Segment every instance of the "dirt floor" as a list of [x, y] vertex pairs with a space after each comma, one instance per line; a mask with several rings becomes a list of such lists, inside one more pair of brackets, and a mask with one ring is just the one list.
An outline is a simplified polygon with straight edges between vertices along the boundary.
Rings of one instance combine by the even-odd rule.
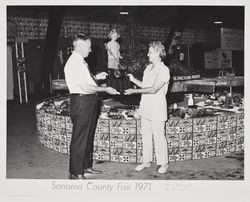
[[[68, 170], [69, 156], [52, 150], [45, 147], [38, 141], [36, 129], [35, 106], [35, 102], [31, 102], [27, 104], [8, 103], [7, 108], [7, 179], [67, 179], [68, 175]], [[103, 171], [101, 175], [87, 176], [88, 179], [104, 179], [139, 180], [137, 179], [146, 180], [244, 180], [244, 152], [239, 153], [235, 153], [228, 156], [215, 157], [207, 159], [183, 161], [170, 163], [169, 171], [165, 174], [158, 174], [156, 171], [158, 167], [154, 164], [150, 167], [140, 172], [134, 171], [136, 164], [117, 163], [109, 162], [94, 162], [94, 167]]]

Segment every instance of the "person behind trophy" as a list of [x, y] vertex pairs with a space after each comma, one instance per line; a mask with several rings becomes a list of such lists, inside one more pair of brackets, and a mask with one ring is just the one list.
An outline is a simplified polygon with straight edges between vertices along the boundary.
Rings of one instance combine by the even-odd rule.
[[120, 36], [116, 30], [117, 29], [112, 29], [109, 34], [108, 36], [111, 40], [106, 44], [106, 46], [108, 57], [108, 68], [111, 69], [118, 69], [119, 65], [119, 60], [123, 58], [122, 57], [120, 54], [120, 46], [118, 42], [116, 41]]

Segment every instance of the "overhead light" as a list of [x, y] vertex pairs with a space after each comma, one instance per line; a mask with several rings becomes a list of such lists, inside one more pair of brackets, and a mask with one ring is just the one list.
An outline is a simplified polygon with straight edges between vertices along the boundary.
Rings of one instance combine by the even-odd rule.
[[223, 24], [223, 22], [221, 21], [215, 21], [214, 24]]
[[128, 15], [130, 13], [126, 11], [122, 11], [121, 10], [120, 15]]

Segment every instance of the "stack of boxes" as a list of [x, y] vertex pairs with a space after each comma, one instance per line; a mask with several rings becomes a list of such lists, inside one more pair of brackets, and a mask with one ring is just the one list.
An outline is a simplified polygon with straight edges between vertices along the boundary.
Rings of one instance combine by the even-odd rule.
[[115, 120], [110, 120], [110, 151], [111, 161], [116, 162], [123, 162], [127, 163], [130, 162], [134, 162], [135, 163], [137, 159], [137, 119], [127, 119], [129, 120], [123, 119], [113, 119]]
[[211, 157], [216, 155], [216, 146], [217, 126], [217, 116], [210, 116], [212, 117], [200, 118], [194, 118], [193, 121], [193, 159], [198, 159]]
[[166, 124], [166, 133], [168, 145], [169, 159], [169, 161], [175, 161], [188, 160], [192, 158], [192, 140], [193, 142], [192, 135], [192, 119], [183, 119], [176, 118], [172, 119], [169, 119], [167, 123]]
[[236, 148], [235, 148], [237, 129], [237, 115], [235, 114], [226, 114], [218, 117], [217, 142], [217, 155], [225, 155], [235, 151]]
[[239, 113], [241, 114], [237, 114], [237, 119], [236, 134], [236, 143], [235, 141], [236, 145], [236, 151], [242, 151], [244, 148], [244, 113]]
[[95, 136], [94, 141], [94, 147], [93, 158], [97, 160], [106, 161], [110, 161], [110, 128], [109, 126], [110, 124], [108, 119], [99, 119], [97, 124]]
[[[207, 158], [215, 156], [226, 155], [236, 151], [242, 151], [244, 148], [244, 113], [224, 113], [219, 115], [199, 118], [188, 118], [184, 119], [178, 118], [169, 119], [166, 125], [166, 134], [168, 145], [169, 161], [179, 161], [186, 160]], [[131, 163], [138, 163], [142, 162], [142, 150], [143, 146], [142, 141], [140, 119], [107, 119], [99, 118], [96, 129], [93, 158], [97, 160], [104, 161]], [[48, 148], [55, 150], [59, 152], [69, 154], [70, 142], [72, 134], [72, 123], [70, 117], [51, 114], [36, 109], [36, 113], [38, 134], [39, 141]], [[153, 161], [156, 161], [155, 152], [153, 152]]]

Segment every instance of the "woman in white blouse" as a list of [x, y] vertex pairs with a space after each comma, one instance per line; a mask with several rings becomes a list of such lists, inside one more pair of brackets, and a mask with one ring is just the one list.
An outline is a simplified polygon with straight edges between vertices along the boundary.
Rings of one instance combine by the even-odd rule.
[[129, 95], [138, 93], [142, 94], [139, 111], [141, 116], [141, 129], [143, 144], [143, 163], [137, 166], [134, 170], [140, 171], [147, 167], [149, 167], [152, 160], [153, 152], [152, 135], [154, 139], [157, 165], [161, 165], [160, 166], [157, 173], [166, 173], [168, 168], [168, 156], [167, 141], [165, 135], [165, 123], [167, 120], [167, 102], [166, 97], [170, 76], [168, 67], [161, 61], [166, 55], [165, 49], [163, 45], [160, 41], [156, 41], [149, 44], [148, 58], [151, 63], [146, 68], [143, 75], [143, 79], [144, 80], [140, 81], [133, 76], [134, 75], [129, 74], [130, 81], [134, 83], [141, 88], [137, 89], [127, 89], [125, 92], [126, 95]]

